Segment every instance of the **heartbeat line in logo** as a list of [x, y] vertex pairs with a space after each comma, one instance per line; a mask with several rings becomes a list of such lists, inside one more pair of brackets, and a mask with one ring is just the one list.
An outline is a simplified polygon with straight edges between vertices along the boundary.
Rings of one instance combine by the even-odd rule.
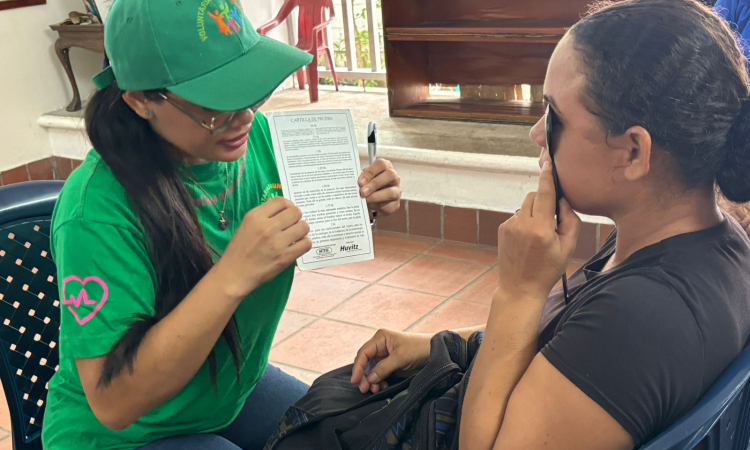
[[69, 300], [63, 300], [63, 305], [68, 305], [73, 304], [77, 309], [80, 305], [82, 301], [86, 305], [93, 305], [97, 303], [97, 302], [89, 299], [86, 290], [82, 289], [76, 299], [72, 294]]

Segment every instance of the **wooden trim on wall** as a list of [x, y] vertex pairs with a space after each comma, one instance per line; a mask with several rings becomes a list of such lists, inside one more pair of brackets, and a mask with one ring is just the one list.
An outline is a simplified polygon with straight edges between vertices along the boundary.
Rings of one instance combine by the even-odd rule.
[[0, 10], [5, 10], [23, 7], [29, 6], [40, 5], [46, 4], [46, 0], [0, 0]]

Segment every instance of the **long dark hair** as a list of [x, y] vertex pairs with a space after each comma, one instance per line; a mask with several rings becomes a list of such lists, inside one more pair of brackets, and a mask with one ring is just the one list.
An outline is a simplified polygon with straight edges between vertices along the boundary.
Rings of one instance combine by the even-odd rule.
[[[92, 144], [124, 189], [140, 221], [148, 240], [147, 244], [157, 277], [157, 284], [154, 315], [138, 314], [132, 320], [127, 331], [107, 354], [99, 385], [107, 387], [126, 365], [132, 374], [135, 356], [146, 333], [180, 303], [213, 265], [212, 251], [202, 234], [193, 200], [179, 175], [174, 159], [150, 125], [133, 111], [123, 99], [123, 91], [113, 84], [94, 94], [87, 107], [85, 116], [87, 132]], [[241, 352], [236, 322], [233, 316], [223, 332], [223, 336], [231, 352], [239, 377], [241, 362]], [[216, 355], [213, 349], [208, 358], [212, 380], [216, 383], [217, 375]], [[146, 99], [157, 102], [162, 101], [158, 91], [146, 91]]]
[[728, 200], [739, 202], [750, 201], [750, 86], [743, 56], [734, 36], [725, 22], [706, 6], [694, 0], [625, 0], [616, 2], [599, 2], [593, 6], [591, 12], [569, 31], [575, 47], [582, 55], [586, 79], [582, 100], [587, 109], [598, 118], [603, 128], [616, 135], [624, 133], [629, 127], [639, 125], [648, 130], [654, 142], [673, 157], [680, 180], [687, 188], [717, 186]]

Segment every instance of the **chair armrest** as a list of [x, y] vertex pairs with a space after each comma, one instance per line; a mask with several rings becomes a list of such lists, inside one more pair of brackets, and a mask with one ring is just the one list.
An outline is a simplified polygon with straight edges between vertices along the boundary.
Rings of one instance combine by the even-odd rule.
[[265, 35], [272, 30], [280, 25], [291, 13], [296, 7], [292, 1], [285, 1], [276, 17], [272, 20], [261, 26], [257, 28], [257, 32], [262, 35]]
[[332, 14], [330, 18], [325, 22], [313, 27], [313, 32], [317, 33], [318, 32], [324, 29], [333, 22], [334, 18], [335, 18], [333, 14]]
[[273, 20], [265, 24], [264, 24], [257, 28], [257, 30], [258, 34], [262, 35], [266, 35], [271, 31], [280, 25], [282, 21], [276, 20], [278, 19], [273, 19]]

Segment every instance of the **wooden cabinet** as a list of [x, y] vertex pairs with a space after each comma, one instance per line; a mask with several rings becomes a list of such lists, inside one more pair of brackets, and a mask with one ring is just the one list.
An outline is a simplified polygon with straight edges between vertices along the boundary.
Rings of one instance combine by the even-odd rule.
[[[390, 112], [392, 116], [521, 123], [534, 123], [543, 115], [544, 109], [541, 100], [541, 90], [550, 56], [567, 29], [586, 11], [589, 0], [382, 0]], [[430, 84], [458, 84], [461, 88], [461, 98], [430, 97]], [[520, 85], [532, 85], [532, 100], [520, 100]]]

